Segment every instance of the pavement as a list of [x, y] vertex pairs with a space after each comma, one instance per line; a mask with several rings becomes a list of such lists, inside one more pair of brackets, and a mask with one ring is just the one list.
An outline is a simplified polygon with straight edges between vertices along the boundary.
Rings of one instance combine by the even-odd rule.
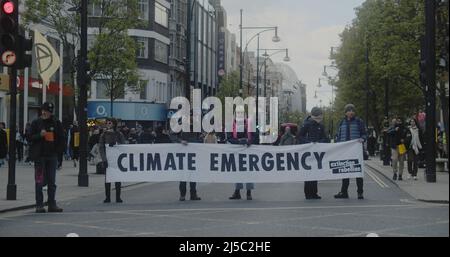
[[[437, 183], [429, 183], [425, 181], [425, 174], [424, 169], [420, 169], [418, 173], [418, 180], [406, 180], [407, 171], [405, 162], [404, 181], [392, 180], [392, 167], [383, 165], [382, 161], [375, 157], [370, 160], [366, 161], [367, 168], [377, 172], [417, 200], [435, 203], [449, 203], [449, 172], [437, 172], [436, 177]], [[88, 164], [89, 187], [78, 187], [78, 167], [75, 168], [72, 161], [64, 161], [62, 169], [57, 171], [56, 181], [57, 186], [56, 197], [57, 202], [73, 200], [104, 193], [104, 175], [95, 174], [95, 166]], [[34, 170], [33, 165], [22, 163], [18, 163], [16, 167], [17, 200], [6, 200], [6, 195], [8, 180], [8, 165], [0, 167], [0, 213], [31, 208], [35, 208]], [[132, 187], [143, 183], [124, 183], [122, 187]], [[46, 199], [46, 194], [44, 191], [44, 199]]]
[[371, 157], [371, 160], [365, 161], [366, 167], [377, 172], [383, 176], [404, 191], [417, 200], [426, 202], [437, 203], [449, 203], [449, 176], [448, 167], [446, 172], [436, 172], [436, 182], [427, 182], [425, 176], [425, 169], [419, 169], [417, 176], [418, 180], [408, 179], [407, 164], [405, 160], [405, 165], [403, 173], [403, 181], [393, 180], [393, 170], [391, 166], [384, 166], [379, 157]]
[[[16, 200], [6, 200], [8, 177], [8, 166], [7, 164], [0, 167], [0, 213], [31, 208], [35, 208], [34, 165], [20, 162], [16, 166], [16, 171], [15, 182], [17, 189], [16, 196]], [[57, 187], [56, 192], [56, 202], [73, 200], [97, 194], [104, 193], [104, 187], [105, 175], [97, 174], [95, 172], [95, 166], [88, 164], [89, 187], [78, 187], [78, 166], [74, 167], [73, 161], [64, 161], [62, 169], [57, 171], [56, 178], [56, 183]], [[140, 184], [142, 183], [123, 183], [122, 187], [128, 187]], [[46, 191], [44, 191], [44, 200], [47, 199]], [[114, 186], [112, 186], [112, 190], [114, 190]]]

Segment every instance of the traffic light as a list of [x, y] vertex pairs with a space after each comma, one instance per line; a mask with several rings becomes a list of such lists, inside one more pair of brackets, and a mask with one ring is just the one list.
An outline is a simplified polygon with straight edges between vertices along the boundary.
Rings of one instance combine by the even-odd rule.
[[0, 11], [0, 53], [1, 61], [2, 65], [10, 67], [14, 66], [17, 60], [17, 46], [18, 24], [18, 10], [17, 1], [7, 0], [1, 0]]
[[32, 39], [27, 39], [23, 36], [18, 34], [17, 39], [17, 59], [16, 63], [14, 67], [18, 69], [23, 69], [27, 67], [31, 67], [32, 62], [32, 58], [31, 54], [27, 54], [26, 52], [32, 50], [33, 43]]

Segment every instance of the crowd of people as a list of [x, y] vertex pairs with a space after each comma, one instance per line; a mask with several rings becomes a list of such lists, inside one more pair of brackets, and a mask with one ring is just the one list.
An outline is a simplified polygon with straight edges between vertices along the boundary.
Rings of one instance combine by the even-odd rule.
[[[72, 160], [75, 168], [79, 159], [80, 145], [80, 130], [76, 121], [64, 129], [61, 122], [53, 116], [53, 103], [45, 102], [41, 108], [41, 116], [31, 123], [27, 124], [24, 132], [18, 131], [15, 138], [18, 148], [25, 148], [25, 153], [21, 150], [17, 150], [17, 160], [33, 163], [35, 167], [36, 213], [46, 212], [43, 203], [43, 187], [47, 186], [49, 212], [63, 212], [56, 204], [55, 197], [56, 187], [55, 178], [56, 170], [61, 168], [63, 159]], [[244, 109], [237, 108], [235, 115], [244, 121], [234, 120], [233, 129], [230, 133], [172, 133], [163, 126], [157, 126], [154, 131], [151, 127], [145, 128], [138, 123], [135, 128], [129, 128], [113, 118], [108, 118], [104, 124], [99, 124], [89, 128], [88, 141], [88, 159], [91, 164], [96, 166], [96, 173], [105, 175], [108, 165], [106, 151], [106, 147], [118, 144], [146, 144], [179, 143], [185, 145], [192, 143], [225, 143], [246, 145], [259, 144], [258, 127], [255, 132], [251, 132], [250, 121], [245, 115]], [[407, 120], [405, 124], [401, 118], [394, 118], [389, 122], [386, 118], [383, 124], [383, 129], [378, 137], [372, 127], [367, 130], [365, 124], [356, 114], [356, 107], [352, 104], [347, 104], [344, 109], [344, 117], [338, 124], [334, 142], [343, 142], [353, 140], [358, 140], [362, 143], [366, 143], [368, 154], [372, 156], [376, 154], [377, 144], [380, 144], [380, 154], [389, 159], [392, 167], [394, 180], [403, 180], [404, 162], [407, 161], [408, 178], [417, 180], [417, 174], [424, 148], [423, 137], [424, 119], [420, 114]], [[332, 142], [323, 122], [323, 113], [320, 108], [314, 107], [295, 135], [289, 126], [285, 127], [283, 132], [276, 145], [287, 145]], [[196, 182], [183, 181], [179, 182], [180, 201], [186, 201], [187, 183], [189, 182], [190, 200], [201, 200], [197, 192]], [[318, 192], [318, 181], [305, 181], [304, 186], [305, 198], [309, 200], [322, 199]], [[0, 166], [4, 164], [4, 160], [7, 156], [7, 142], [4, 123], [0, 123]], [[341, 189], [334, 197], [338, 199], [348, 199], [349, 179], [343, 179]], [[232, 194], [228, 199], [235, 200], [242, 199], [240, 191], [245, 188], [243, 183], [236, 183]], [[363, 192], [363, 178], [356, 178], [358, 199], [364, 199]], [[255, 188], [254, 183], [245, 183], [247, 201], [253, 199], [252, 192]], [[105, 182], [105, 203], [111, 203], [111, 184]], [[121, 203], [121, 182], [115, 182], [116, 202]], [[383, 144], [390, 149], [387, 157], [387, 151], [383, 148]], [[363, 146], [362, 151], [366, 152]]]

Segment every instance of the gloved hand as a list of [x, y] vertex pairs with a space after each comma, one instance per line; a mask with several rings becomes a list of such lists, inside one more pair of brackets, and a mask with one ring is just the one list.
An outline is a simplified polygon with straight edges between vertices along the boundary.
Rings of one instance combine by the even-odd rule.
[[117, 143], [114, 142], [112, 143], [110, 143], [109, 146], [112, 147]]

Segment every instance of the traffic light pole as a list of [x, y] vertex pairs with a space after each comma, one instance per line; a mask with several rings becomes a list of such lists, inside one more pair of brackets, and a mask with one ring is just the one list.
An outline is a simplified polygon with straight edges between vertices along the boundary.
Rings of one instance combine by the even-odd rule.
[[16, 100], [17, 92], [17, 68], [11, 68], [10, 71], [10, 119], [9, 142], [9, 149], [8, 172], [7, 199], [8, 200], [16, 200], [17, 192], [17, 187], [15, 183], [16, 159], [16, 116], [17, 98]]
[[87, 126], [87, 79], [86, 75], [87, 47], [87, 0], [81, 0], [81, 28], [80, 51], [80, 55], [78, 61], [78, 65], [77, 80], [79, 88], [79, 114], [80, 136], [80, 150], [78, 184], [78, 186], [83, 187], [88, 187], [87, 158], [87, 133], [88, 135]]
[[436, 182], [436, 142], [435, 138], [436, 122], [436, 84], [435, 63], [436, 59], [435, 54], [435, 21], [436, 1], [425, 1], [425, 16], [426, 28], [425, 33], [426, 79], [425, 91], [426, 95], [426, 154], [426, 182]]

